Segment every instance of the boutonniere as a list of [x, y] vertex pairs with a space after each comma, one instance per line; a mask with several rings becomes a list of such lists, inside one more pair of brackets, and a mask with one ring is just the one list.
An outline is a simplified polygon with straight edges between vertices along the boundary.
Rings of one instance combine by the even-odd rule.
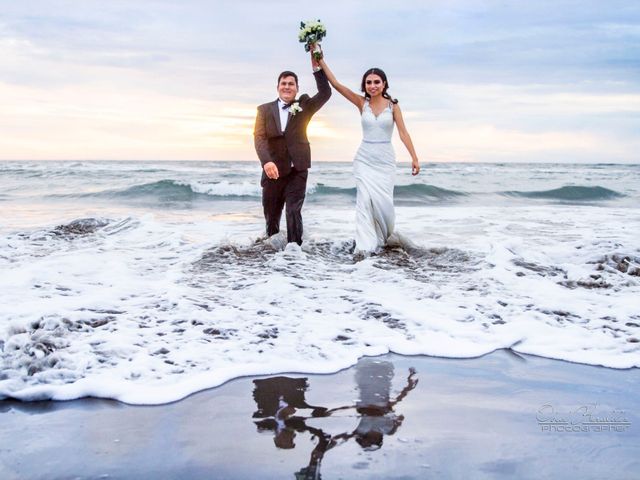
[[294, 116], [299, 112], [303, 111], [299, 104], [299, 102], [295, 101], [297, 102], [292, 103], [289, 109], [290, 114], [293, 116]]

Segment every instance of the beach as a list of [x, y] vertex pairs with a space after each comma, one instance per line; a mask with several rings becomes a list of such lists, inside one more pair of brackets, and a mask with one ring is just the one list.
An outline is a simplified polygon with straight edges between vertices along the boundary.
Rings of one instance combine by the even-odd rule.
[[0, 21], [0, 380], [0, 480], [171, 479], [345, 480], [640, 479], [640, 123], [639, 53], [640, 1], [576, 1], [326, 2], [72, 2], [5, 2]]
[[[332, 409], [357, 405], [373, 383], [362, 379], [362, 368], [377, 368], [382, 377], [392, 371], [388, 399], [392, 402], [406, 386], [410, 368], [415, 368], [417, 383], [384, 417], [400, 424], [369, 445], [351, 436], [324, 452], [317, 469], [323, 479], [528, 478], [636, 479], [640, 461], [640, 400], [636, 394], [640, 385], [640, 370], [616, 370], [520, 355], [501, 350], [477, 359], [449, 359], [421, 356], [388, 355], [367, 359], [357, 366], [329, 375], [296, 374], [240, 378], [174, 403], [158, 406], [130, 406], [111, 400], [85, 399], [63, 402], [0, 402], [2, 459], [0, 475], [3, 479], [129, 479], [140, 478], [247, 479], [312, 478], [309, 467], [321, 433], [334, 437], [354, 431], [366, 424], [366, 412], [349, 408], [313, 417], [311, 407]], [[307, 379], [302, 393], [309, 408], [298, 407], [285, 423], [280, 434], [269, 428], [257, 396], [255, 380], [276, 379]]]

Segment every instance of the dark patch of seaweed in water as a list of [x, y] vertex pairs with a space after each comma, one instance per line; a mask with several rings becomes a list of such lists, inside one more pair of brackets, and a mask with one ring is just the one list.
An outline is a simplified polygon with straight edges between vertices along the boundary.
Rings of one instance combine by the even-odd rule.
[[640, 258], [633, 255], [630, 255], [614, 253], [605, 255], [594, 262], [588, 262], [597, 264], [596, 270], [605, 271], [609, 269], [614, 269], [621, 273], [625, 273], [632, 276], [640, 277]]
[[240, 247], [232, 245], [223, 245], [215, 247], [206, 251], [199, 260], [192, 265], [196, 271], [207, 272], [211, 272], [223, 270], [227, 270], [229, 265], [248, 267], [252, 269], [265, 269], [267, 260], [275, 251], [264, 244], [258, 242], [248, 247]]
[[[257, 280], [273, 272], [273, 268], [269, 264], [269, 259], [273, 257], [275, 250], [264, 241], [259, 240], [249, 246], [239, 246], [227, 244], [219, 245], [205, 251], [201, 257], [192, 264], [191, 272], [192, 276], [190, 283], [193, 287], [208, 290], [205, 298], [199, 299], [197, 304], [202, 308], [209, 310], [215, 305], [229, 305], [227, 297], [224, 293], [224, 289], [241, 290], [248, 287]], [[216, 286], [223, 286], [223, 290], [216, 289], [210, 290], [208, 286], [215, 282]]]
[[332, 278], [332, 273], [336, 268], [341, 269], [356, 262], [352, 253], [353, 249], [353, 241], [348, 241], [337, 244], [330, 242], [308, 242], [302, 245], [305, 258], [291, 257], [288, 262], [277, 263], [271, 262], [278, 252], [269, 243], [259, 239], [253, 244], [249, 246], [219, 245], [208, 250], [193, 265], [193, 272], [197, 275], [224, 272], [228, 282], [241, 286], [247, 281], [252, 281], [261, 276], [277, 272], [290, 278], [310, 280], [324, 280]]
[[457, 275], [463, 273], [468, 273], [478, 270], [480, 261], [464, 251], [451, 248], [424, 248], [412, 246], [402, 247], [386, 247], [379, 253], [373, 256], [375, 267], [385, 270], [394, 270], [402, 269], [407, 276], [417, 281], [424, 282], [430, 281], [434, 276], [443, 275]]
[[75, 220], [67, 224], [57, 226], [52, 232], [56, 235], [61, 236], [80, 236], [92, 234], [109, 224], [109, 221], [104, 219], [89, 218]]
[[[201, 276], [224, 273], [224, 277], [220, 276], [215, 281], [225, 283], [233, 289], [240, 289], [273, 272], [277, 272], [294, 279], [309, 280], [325, 280], [333, 278], [337, 272], [345, 273], [365, 258], [354, 254], [354, 241], [350, 240], [337, 243], [329, 241], [313, 242], [305, 242], [301, 248], [306, 257], [301, 258], [295, 255], [283, 262], [273, 262], [277, 250], [263, 240], [259, 240], [250, 246], [219, 245], [208, 250], [193, 265], [194, 280], [194, 285], [203, 284]], [[456, 275], [478, 271], [480, 260], [461, 250], [450, 248], [435, 248], [427, 249], [409, 245], [384, 248], [381, 252], [371, 255], [374, 267], [390, 271], [399, 271], [407, 277], [420, 282], [430, 282], [436, 277]]]
[[561, 285], [570, 289], [580, 288], [591, 289], [612, 289], [617, 290], [622, 287], [633, 286], [637, 284], [637, 280], [632, 277], [640, 277], [640, 258], [632, 255], [613, 253], [615, 254], [607, 254], [595, 260], [587, 263], [596, 265], [595, 270], [599, 273], [592, 273], [586, 277], [575, 280], [569, 279], [565, 276], [565, 280], [558, 282]]
[[551, 266], [547, 266], [531, 262], [528, 262], [521, 258], [518, 258], [511, 261], [515, 265], [535, 273], [543, 277], [552, 276], [564, 275], [566, 272], [562, 269], [557, 267]]
[[338, 263], [348, 265], [354, 264], [359, 260], [354, 256], [355, 244], [354, 240], [348, 240], [337, 243], [328, 241], [320, 242], [310, 242], [307, 249], [303, 243], [303, 249], [313, 256], [317, 256], [331, 263]]
[[360, 317], [366, 320], [373, 320], [380, 321], [385, 324], [388, 328], [406, 331], [406, 324], [401, 320], [392, 316], [392, 314], [384, 310], [380, 304], [369, 303], [362, 306]]

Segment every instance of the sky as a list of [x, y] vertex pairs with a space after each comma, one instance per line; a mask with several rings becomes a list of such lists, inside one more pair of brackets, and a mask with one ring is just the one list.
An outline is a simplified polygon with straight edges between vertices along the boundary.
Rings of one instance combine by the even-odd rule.
[[[309, 59], [297, 37], [300, 20], [321, 19], [328, 31], [323, 47], [328, 63], [340, 81], [357, 92], [363, 71], [376, 65], [387, 72], [391, 94], [398, 99], [421, 162], [559, 162], [640, 163], [640, 3], [636, 0], [497, 0], [333, 1], [106, 0], [0, 0], [0, 160], [257, 160], [252, 137], [256, 106], [276, 98], [276, 78], [283, 69], [299, 73], [301, 93], [316, 93]], [[361, 139], [358, 110], [336, 92], [312, 121], [308, 130], [314, 161], [351, 161]], [[411, 160], [396, 134], [394, 144], [399, 162]]]

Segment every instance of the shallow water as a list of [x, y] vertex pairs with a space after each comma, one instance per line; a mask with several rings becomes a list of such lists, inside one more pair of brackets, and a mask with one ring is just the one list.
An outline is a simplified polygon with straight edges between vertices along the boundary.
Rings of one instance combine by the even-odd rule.
[[254, 163], [4, 162], [0, 164], [2, 223], [0, 232], [0, 396], [31, 400], [44, 398], [67, 399], [90, 395], [148, 404], [168, 402], [239, 376], [290, 371], [326, 374], [354, 364], [359, 357], [389, 352], [472, 358], [499, 348], [577, 362], [619, 368], [640, 367], [640, 316], [634, 300], [640, 292], [640, 193], [640, 165], [430, 165], [419, 178], [410, 178], [408, 166], [399, 166], [396, 212], [400, 243], [364, 260], [353, 256], [354, 187], [349, 164], [317, 164], [312, 171], [304, 214], [306, 236], [302, 248], [264, 241], [258, 182], [259, 170]]

